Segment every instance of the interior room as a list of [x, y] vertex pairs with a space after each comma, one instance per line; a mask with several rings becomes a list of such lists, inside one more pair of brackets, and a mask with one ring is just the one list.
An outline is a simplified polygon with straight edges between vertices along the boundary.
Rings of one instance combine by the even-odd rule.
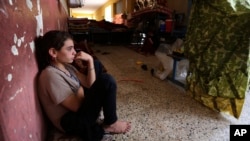
[[[117, 114], [119, 119], [128, 121], [132, 124], [130, 132], [123, 134], [106, 134], [101, 141], [219, 141], [240, 140], [243, 134], [238, 136], [234, 133], [236, 126], [240, 129], [246, 127], [248, 131], [245, 136], [249, 136], [250, 130], [250, 119], [249, 79], [250, 19], [249, 0], [223, 0], [219, 1], [203, 0], [81, 0], [41, 0], [33, 1], [29, 0], [23, 1], [1, 0], [0, 5], [1, 56], [0, 67], [1, 76], [0, 85], [0, 141], [83, 141], [80, 137], [64, 134], [52, 126], [44, 112], [37, 94], [37, 86], [38, 68], [35, 41], [36, 37], [42, 36], [47, 32], [53, 30], [68, 31], [74, 40], [74, 50], [79, 51], [84, 51], [102, 63], [106, 73], [111, 74], [115, 79], [117, 86]], [[102, 111], [99, 118], [104, 119]]]

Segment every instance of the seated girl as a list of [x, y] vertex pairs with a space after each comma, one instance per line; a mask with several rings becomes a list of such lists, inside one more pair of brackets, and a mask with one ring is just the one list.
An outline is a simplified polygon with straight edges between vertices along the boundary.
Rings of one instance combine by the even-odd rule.
[[[49, 119], [56, 128], [65, 133], [82, 137], [84, 141], [97, 141], [102, 139], [104, 133], [126, 133], [132, 128], [129, 122], [118, 120], [116, 109], [116, 94], [117, 86], [115, 81], [111, 75], [102, 71], [102, 66], [98, 61], [94, 61], [92, 56], [82, 51], [77, 53], [74, 48], [74, 44], [73, 39], [68, 32], [55, 30], [47, 32], [43, 37], [37, 38], [35, 43], [36, 47], [36, 52], [39, 70], [38, 85], [38, 92], [41, 103], [46, 114]], [[87, 73], [81, 73], [71, 64], [75, 61], [85, 61], [87, 65]], [[104, 119], [102, 125], [96, 122], [101, 111], [103, 110]]]

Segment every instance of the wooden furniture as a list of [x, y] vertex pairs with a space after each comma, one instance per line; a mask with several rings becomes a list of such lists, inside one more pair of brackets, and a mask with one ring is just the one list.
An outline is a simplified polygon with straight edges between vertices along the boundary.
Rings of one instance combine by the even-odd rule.
[[68, 30], [73, 36], [76, 41], [82, 41], [86, 39], [90, 42], [97, 43], [120, 43], [129, 43], [131, 39], [127, 37], [131, 37], [131, 32], [128, 28], [128, 27], [122, 24], [115, 24], [104, 20], [100, 21], [92, 20], [85, 18], [68, 18]]

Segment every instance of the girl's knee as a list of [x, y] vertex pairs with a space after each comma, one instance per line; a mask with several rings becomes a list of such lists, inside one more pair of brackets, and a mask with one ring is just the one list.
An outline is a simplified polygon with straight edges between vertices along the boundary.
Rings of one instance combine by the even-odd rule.
[[107, 73], [103, 73], [102, 76], [104, 85], [109, 87], [116, 88], [117, 86], [116, 82], [112, 75], [111, 75]]

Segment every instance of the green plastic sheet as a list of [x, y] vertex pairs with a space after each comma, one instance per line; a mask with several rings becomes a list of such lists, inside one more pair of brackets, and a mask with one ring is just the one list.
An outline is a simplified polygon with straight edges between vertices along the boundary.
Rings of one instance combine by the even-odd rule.
[[244, 103], [245, 95], [249, 86], [249, 62], [250, 54], [249, 56], [250, 44], [250, 0], [193, 0], [189, 20], [187, 32], [184, 44], [185, 44], [184, 55], [188, 58], [190, 63], [189, 70], [187, 77], [187, 91], [192, 97], [213, 110], [227, 113], [237, 118], [239, 118]]

